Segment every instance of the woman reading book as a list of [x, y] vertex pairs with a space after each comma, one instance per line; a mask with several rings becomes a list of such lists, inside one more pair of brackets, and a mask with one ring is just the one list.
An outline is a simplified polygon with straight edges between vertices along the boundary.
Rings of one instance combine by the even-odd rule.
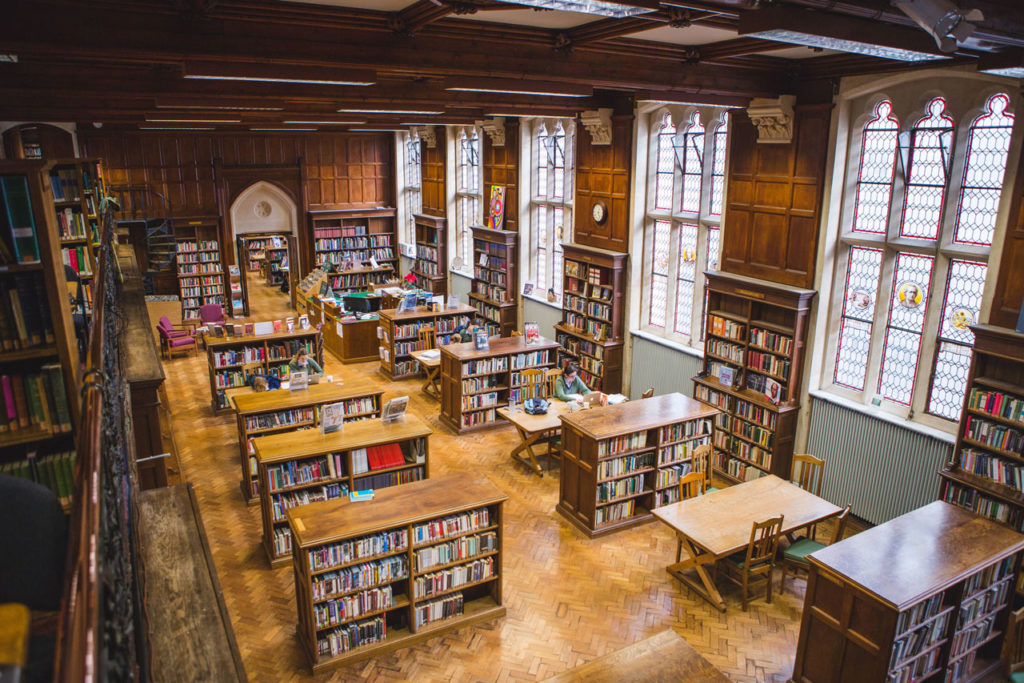
[[307, 349], [303, 347], [299, 349], [295, 356], [289, 363], [289, 372], [301, 371], [305, 371], [310, 374], [323, 374], [322, 368], [314, 359], [310, 358]]
[[578, 367], [575, 363], [570, 361], [565, 364], [562, 375], [555, 380], [554, 393], [554, 397], [560, 401], [567, 402], [580, 399], [591, 391], [589, 389], [578, 376]]

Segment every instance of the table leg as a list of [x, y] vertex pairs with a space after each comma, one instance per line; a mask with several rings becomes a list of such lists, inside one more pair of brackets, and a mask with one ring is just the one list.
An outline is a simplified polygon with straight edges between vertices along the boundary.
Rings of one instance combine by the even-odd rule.
[[[705, 565], [712, 565], [717, 559], [713, 554], [703, 551], [686, 537], [681, 536], [682, 546], [691, 558], [667, 567], [668, 573], [683, 583], [722, 612], [726, 610], [725, 602], [705, 568]], [[692, 568], [700, 579], [699, 583], [690, 576], [684, 572]]]
[[438, 383], [440, 368], [432, 369], [425, 367], [426, 380], [422, 388], [422, 392], [431, 397], [440, 400], [440, 392]]
[[[518, 425], [514, 425], [520, 435], [522, 442], [513, 449], [510, 454], [512, 458], [533, 469], [538, 476], [543, 477], [543, 471], [540, 466], [532, 449], [532, 445], [539, 440], [543, 433], [539, 433], [531, 435]], [[524, 450], [529, 458], [529, 462], [520, 455]]]

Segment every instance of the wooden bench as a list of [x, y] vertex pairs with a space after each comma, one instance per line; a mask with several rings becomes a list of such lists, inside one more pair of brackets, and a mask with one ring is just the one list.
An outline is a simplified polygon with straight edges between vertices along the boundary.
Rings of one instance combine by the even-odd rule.
[[626, 681], [633, 683], [705, 682], [726, 682], [730, 680], [672, 630], [666, 630], [651, 637], [583, 664], [563, 673], [547, 679], [546, 683], [611, 683]]
[[146, 628], [151, 651], [150, 679], [157, 681], [184, 680], [247, 681], [191, 483], [140, 492], [138, 498], [139, 511], [140, 579], [144, 595]]

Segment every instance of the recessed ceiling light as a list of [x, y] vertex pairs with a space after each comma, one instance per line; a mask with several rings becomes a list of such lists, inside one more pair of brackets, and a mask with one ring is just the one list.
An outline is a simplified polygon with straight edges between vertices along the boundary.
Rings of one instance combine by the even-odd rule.
[[194, 62], [185, 63], [183, 77], [187, 79], [277, 82], [325, 85], [356, 86], [365, 86], [374, 85], [376, 81], [375, 71], [355, 69], [343, 69], [313, 65], [217, 62]]
[[286, 120], [282, 123], [289, 124], [323, 125], [361, 125], [366, 123], [366, 121], [323, 121], [301, 120]]
[[241, 119], [190, 119], [154, 118], [146, 117], [146, 122], [157, 123], [240, 123]]
[[350, 128], [349, 131], [366, 132], [409, 132], [402, 128]]
[[440, 115], [444, 113], [443, 111], [417, 110], [387, 109], [364, 109], [342, 108], [337, 110], [338, 113], [356, 113], [379, 114], [419, 115]]
[[557, 97], [588, 97], [593, 95], [593, 87], [588, 85], [521, 79], [454, 78], [445, 80], [444, 87], [449, 91], [480, 92]]
[[505, 0], [510, 3], [545, 9], [566, 11], [618, 18], [629, 17], [652, 12], [658, 9], [658, 2], [651, 1], [652, 7], [648, 8], [636, 6], [637, 2], [621, 3], [608, 0]]
[[313, 131], [318, 130], [315, 128], [298, 128], [292, 127], [288, 128], [280, 127], [250, 127], [250, 131], [266, 131], [289, 132], [294, 132]]
[[189, 105], [167, 104], [157, 104], [156, 109], [208, 110], [245, 111], [283, 111], [284, 107], [237, 106], [231, 105]]
[[19, 59], [17, 54], [9, 54], [0, 54], [0, 63], [18, 63]]
[[139, 126], [140, 131], [141, 130], [186, 131], [211, 131], [216, 129], [213, 127], [173, 127], [143, 126]]

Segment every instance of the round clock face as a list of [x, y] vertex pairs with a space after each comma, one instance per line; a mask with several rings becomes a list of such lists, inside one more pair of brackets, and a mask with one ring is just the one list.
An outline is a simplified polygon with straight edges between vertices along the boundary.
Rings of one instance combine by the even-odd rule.
[[595, 223], [602, 224], [607, 218], [608, 213], [606, 205], [602, 202], [596, 202], [593, 206], [592, 212]]

